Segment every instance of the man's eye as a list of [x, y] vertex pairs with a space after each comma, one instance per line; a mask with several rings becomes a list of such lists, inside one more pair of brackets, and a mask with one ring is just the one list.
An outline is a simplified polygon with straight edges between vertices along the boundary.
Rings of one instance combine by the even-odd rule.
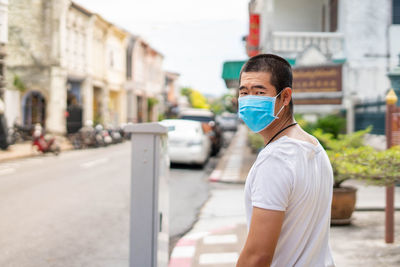
[[260, 95], [264, 95], [266, 93], [262, 91], [260, 91], [255, 94]]

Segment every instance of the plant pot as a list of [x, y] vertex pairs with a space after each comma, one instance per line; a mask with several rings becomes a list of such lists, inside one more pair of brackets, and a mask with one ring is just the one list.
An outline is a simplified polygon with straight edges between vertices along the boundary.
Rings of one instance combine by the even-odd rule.
[[357, 189], [354, 187], [348, 186], [344, 186], [339, 188], [333, 188], [333, 194], [331, 212], [331, 225], [347, 225], [351, 223], [351, 217], [353, 212], [355, 208], [356, 198], [356, 193]]

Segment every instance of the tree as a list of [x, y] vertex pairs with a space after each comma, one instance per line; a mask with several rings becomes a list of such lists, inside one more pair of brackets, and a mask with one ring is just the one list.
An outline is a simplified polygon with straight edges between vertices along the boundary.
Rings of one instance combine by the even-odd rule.
[[207, 99], [198, 91], [188, 87], [185, 87], [181, 89], [181, 95], [183, 95], [187, 97], [189, 101], [189, 102], [193, 108], [208, 109], [210, 109], [210, 105], [208, 103]]

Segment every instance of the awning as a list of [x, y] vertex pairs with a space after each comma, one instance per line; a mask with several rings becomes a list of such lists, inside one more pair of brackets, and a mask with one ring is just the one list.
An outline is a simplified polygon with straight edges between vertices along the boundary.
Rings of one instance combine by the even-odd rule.
[[225, 81], [227, 88], [238, 88], [238, 83], [239, 79], [240, 71], [242, 67], [246, 61], [228, 61], [224, 62], [223, 67], [222, 77]]

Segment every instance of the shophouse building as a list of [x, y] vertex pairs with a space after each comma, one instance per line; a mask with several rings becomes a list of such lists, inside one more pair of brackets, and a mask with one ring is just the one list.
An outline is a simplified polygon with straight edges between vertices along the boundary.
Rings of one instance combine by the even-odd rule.
[[126, 54], [128, 38], [128, 33], [121, 29], [112, 25], [108, 29], [106, 43], [106, 82], [107, 86], [105, 94], [108, 98], [107, 100], [108, 106], [107, 108], [108, 112], [106, 121], [114, 126], [117, 126], [126, 121], [127, 117], [127, 109], [125, 85], [126, 81]]
[[49, 1], [39, 0], [35, 1], [21, 0], [12, 0], [10, 4], [10, 50], [12, 54], [8, 67], [9, 79], [7, 89], [12, 109], [9, 113], [12, 121], [16, 120], [26, 126], [31, 126], [37, 123], [44, 125], [48, 131], [58, 133], [75, 132], [88, 120], [107, 125], [112, 124], [116, 126], [126, 121], [126, 102], [125, 97], [127, 32], [108, 22], [98, 15], [69, 0]]
[[0, 97], [2, 100], [4, 96], [5, 86], [5, 62], [7, 54], [7, 50], [6, 48], [8, 41], [8, 0], [0, 0]]
[[165, 77], [162, 69], [163, 59], [163, 55], [150, 46], [145, 40], [138, 36], [130, 36], [127, 48], [127, 80], [125, 86], [127, 93], [127, 117], [129, 122], [138, 122], [157, 121], [160, 110], [160, 106], [163, 100], [162, 94], [165, 86]]
[[9, 37], [7, 73], [7, 93], [11, 96], [6, 104], [13, 110], [9, 117], [11, 121], [16, 120], [20, 123], [29, 126], [39, 123], [51, 131], [61, 133], [65, 132], [65, 113], [67, 104], [66, 95], [67, 71], [62, 66], [62, 42], [65, 31], [66, 14], [69, 7], [67, 1], [46, 1], [14, 0], [9, 2]]
[[8, 96], [4, 94], [5, 90], [5, 62], [7, 54], [6, 48], [8, 40], [8, 0], [0, 0], [0, 149], [7, 149], [8, 145], [7, 139], [8, 135], [8, 125], [6, 115], [5, 97]]

